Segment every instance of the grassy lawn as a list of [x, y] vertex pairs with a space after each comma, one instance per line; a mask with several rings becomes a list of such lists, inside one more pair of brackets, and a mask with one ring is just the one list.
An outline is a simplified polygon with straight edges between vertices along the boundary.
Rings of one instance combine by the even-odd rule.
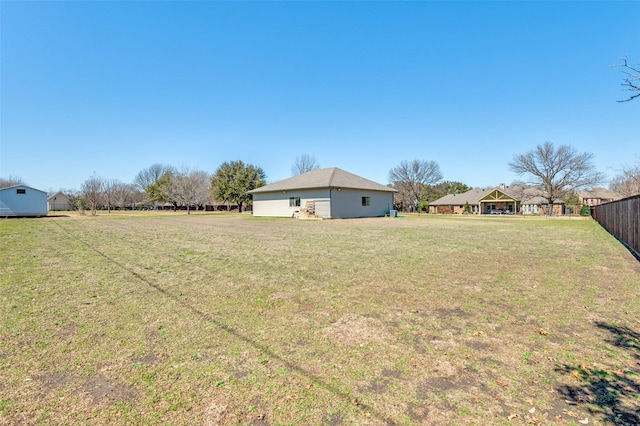
[[635, 424], [640, 422], [640, 263], [594, 221], [534, 218], [417, 216], [355, 220], [309, 221], [255, 218], [243, 215], [158, 213], [0, 220], [0, 424], [251, 424], [255, 425], [344, 424]]

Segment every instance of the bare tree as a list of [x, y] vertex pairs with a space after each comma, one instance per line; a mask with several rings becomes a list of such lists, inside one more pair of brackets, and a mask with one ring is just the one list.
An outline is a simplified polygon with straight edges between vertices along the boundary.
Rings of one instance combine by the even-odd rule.
[[623, 72], [626, 76], [623, 81], [622, 86], [625, 87], [624, 91], [628, 91], [634, 93], [624, 100], [618, 101], [619, 102], [628, 102], [640, 96], [640, 68], [633, 66], [629, 65], [626, 57], [625, 57], [622, 64], [616, 66], [624, 68]]
[[174, 171], [173, 167], [168, 165], [164, 165], [156, 163], [147, 168], [142, 170], [138, 173], [134, 179], [134, 184], [142, 191], [146, 191], [148, 186], [156, 183], [165, 173]]
[[108, 205], [108, 209], [112, 206], [116, 206], [124, 210], [126, 203], [130, 200], [137, 188], [133, 185], [124, 183], [118, 180], [111, 180], [106, 183], [105, 195], [107, 193], [106, 201]]
[[613, 179], [610, 184], [610, 189], [623, 197], [627, 197], [640, 194], [640, 163], [633, 166], [628, 166], [623, 169], [622, 172]]
[[309, 154], [302, 154], [297, 156], [291, 170], [293, 176], [299, 175], [313, 170], [319, 169], [320, 167], [315, 157]]
[[113, 204], [115, 204], [115, 192], [117, 191], [117, 187], [120, 182], [115, 179], [105, 179], [103, 182], [103, 196], [102, 200], [105, 205], [107, 209], [108, 213], [110, 213]]
[[510, 169], [517, 174], [527, 178], [523, 183], [537, 187], [541, 190], [548, 203], [548, 214], [552, 214], [552, 206], [555, 200], [560, 200], [573, 191], [594, 186], [603, 181], [603, 176], [595, 168], [593, 161], [593, 153], [579, 153], [569, 145], [562, 145], [557, 148], [550, 142], [546, 142], [525, 154], [515, 156], [509, 164]]
[[199, 205], [205, 204], [209, 197], [210, 184], [211, 178], [208, 173], [200, 170], [191, 170], [187, 167], [183, 167], [180, 171], [175, 173], [171, 178], [165, 188], [166, 193], [173, 202], [180, 206], [187, 207], [187, 213], [190, 214], [191, 207], [194, 206], [197, 210]]
[[163, 190], [171, 176], [175, 173], [175, 168], [172, 166], [159, 164], [157, 163], [149, 167], [140, 171], [134, 179], [134, 183], [140, 191], [146, 192], [148, 201], [154, 204], [157, 209], [159, 202], [167, 202], [167, 197]]
[[416, 160], [410, 161], [403, 161], [397, 166], [390, 170], [389, 175], [389, 181], [399, 192], [399, 199], [405, 199], [417, 211], [422, 196], [423, 190], [427, 185], [433, 185], [441, 181], [443, 177], [438, 164], [434, 161], [420, 160]]
[[94, 174], [83, 183], [81, 189], [83, 200], [87, 205], [91, 212], [92, 216], [95, 216], [99, 206], [102, 202], [104, 194], [105, 183], [104, 179]]
[[11, 175], [6, 178], [4, 178], [0, 177], [0, 188], [3, 188], [18, 185], [25, 185], [24, 181], [21, 178], [14, 176], [11, 176]]

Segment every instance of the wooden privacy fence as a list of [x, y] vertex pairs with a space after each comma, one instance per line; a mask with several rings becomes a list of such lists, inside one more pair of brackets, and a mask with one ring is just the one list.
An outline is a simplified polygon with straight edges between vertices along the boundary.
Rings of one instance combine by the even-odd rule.
[[608, 231], [622, 241], [633, 251], [635, 256], [640, 259], [640, 195], [637, 195], [623, 199], [595, 206], [592, 212], [594, 219], [599, 223]]

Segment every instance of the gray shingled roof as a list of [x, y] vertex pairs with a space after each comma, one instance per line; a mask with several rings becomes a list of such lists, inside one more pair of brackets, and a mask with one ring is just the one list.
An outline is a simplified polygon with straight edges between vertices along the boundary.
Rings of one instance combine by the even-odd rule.
[[582, 191], [577, 194], [582, 198], [592, 198], [607, 199], [616, 200], [621, 198], [620, 195], [606, 188], [598, 187], [591, 190]]
[[398, 192], [394, 189], [380, 184], [345, 171], [338, 168], [334, 167], [315, 170], [296, 176], [279, 181], [262, 187], [249, 191], [250, 194], [257, 193], [301, 189], [330, 188], [347, 188], [391, 192]]
[[470, 204], [478, 204], [480, 199], [482, 198], [495, 189], [481, 189], [475, 188], [466, 192], [458, 194], [448, 194], [428, 204], [433, 205], [463, 205], [467, 202]]
[[492, 192], [498, 190], [514, 199], [519, 201], [523, 204], [546, 204], [546, 199], [542, 196], [541, 191], [536, 188], [530, 187], [524, 187], [517, 185], [510, 185], [512, 186], [500, 187], [500, 186], [487, 189], [480, 189], [476, 188], [461, 194], [448, 194], [441, 198], [430, 203], [430, 205], [438, 206], [441, 205], [463, 205], [467, 202], [472, 205], [478, 205], [480, 200]]

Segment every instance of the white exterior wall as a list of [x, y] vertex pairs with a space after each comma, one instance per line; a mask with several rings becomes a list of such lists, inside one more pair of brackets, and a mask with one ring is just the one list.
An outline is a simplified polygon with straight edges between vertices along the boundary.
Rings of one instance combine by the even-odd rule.
[[[382, 217], [393, 208], [393, 193], [389, 192], [354, 189], [332, 189], [331, 196], [331, 210], [332, 218]], [[362, 206], [362, 197], [370, 197], [370, 206]]]
[[[265, 217], [292, 217], [300, 208], [304, 208], [308, 200], [329, 202], [328, 210], [330, 214], [326, 215], [320, 214], [322, 218], [346, 218], [369, 217], [379, 217], [389, 213], [393, 206], [393, 193], [380, 191], [349, 189], [323, 188], [325, 189], [293, 190], [253, 194], [253, 215]], [[301, 202], [299, 207], [289, 207], [289, 197], [300, 197]], [[370, 197], [370, 206], [362, 206], [362, 197]], [[321, 213], [323, 209], [319, 210], [316, 206], [316, 213]]]
[[[257, 193], [253, 194], [253, 215], [267, 217], [291, 217], [301, 209], [299, 208], [304, 208], [307, 201], [312, 200], [329, 200], [330, 190], [327, 188], [325, 189], [293, 190], [263, 193]], [[289, 206], [289, 197], [300, 197], [300, 206], [294, 207]]]
[[55, 195], [48, 198], [48, 210], [53, 211], [55, 210], [60, 211], [67, 211], [73, 210], [72, 203], [67, 195], [60, 193], [55, 194]]
[[[6, 188], [0, 189], [0, 217], [15, 216], [47, 216], [47, 193], [24, 185], [19, 185]], [[17, 190], [24, 190], [25, 194], [19, 194]]]

